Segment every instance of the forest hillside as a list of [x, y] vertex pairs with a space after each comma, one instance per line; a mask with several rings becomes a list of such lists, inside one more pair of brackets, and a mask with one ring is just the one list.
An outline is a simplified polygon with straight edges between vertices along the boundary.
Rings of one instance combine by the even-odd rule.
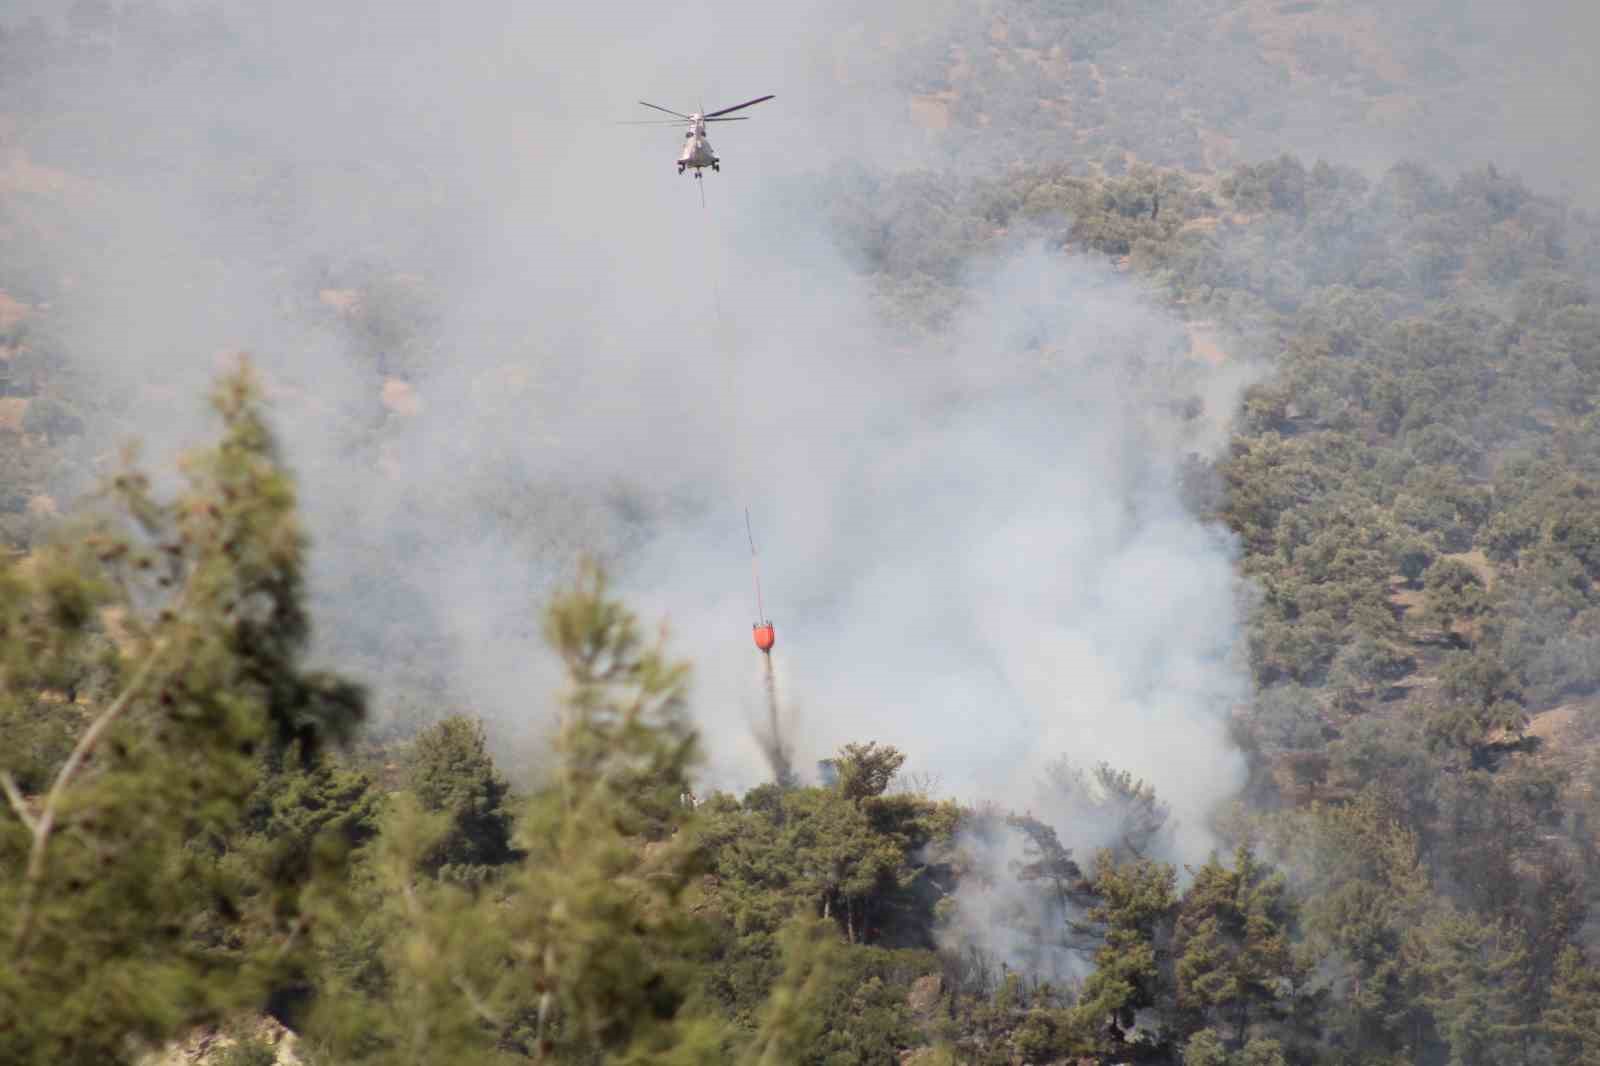
[[[1576, 4], [1513, 20], [1492, 3], [1023, 0], [855, 11], [823, 1], [780, 35], [717, 3], [676, 25], [657, 11], [547, 13], [504, 3], [247, 7], [81, 0], [0, 18], [0, 952], [0, 1061], [11, 1063], [643, 1063], [1282, 1066], [1574, 1064], [1600, 1060], [1600, 412], [1600, 218], [1592, 213], [1597, 139], [1574, 49], [1595, 17]], [[683, 108], [778, 96], [714, 131], [719, 173], [674, 175], [680, 130], [626, 128], [643, 98]], [[771, 654], [744, 635], [771, 616]]]

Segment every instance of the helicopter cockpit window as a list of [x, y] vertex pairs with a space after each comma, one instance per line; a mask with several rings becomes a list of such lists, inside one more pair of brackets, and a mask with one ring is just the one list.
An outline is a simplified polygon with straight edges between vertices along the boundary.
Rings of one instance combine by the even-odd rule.
[[688, 139], [692, 136], [692, 132], [685, 132], [684, 136], [686, 140], [687, 139]]

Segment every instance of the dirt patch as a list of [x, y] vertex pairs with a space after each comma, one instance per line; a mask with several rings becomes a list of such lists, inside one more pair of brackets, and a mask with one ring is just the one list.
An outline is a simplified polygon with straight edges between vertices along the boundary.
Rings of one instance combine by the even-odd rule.
[[391, 378], [386, 380], [382, 388], [381, 399], [385, 408], [396, 414], [409, 417], [420, 414], [423, 408], [422, 400], [412, 385], [399, 379]]
[[489, 412], [501, 411], [510, 408], [533, 384], [532, 374], [526, 366], [506, 365], [485, 372], [473, 380], [471, 387], [475, 402], [480, 411]]
[[1072, 113], [1071, 106], [1069, 101], [1040, 98], [1038, 102], [1042, 111], [1053, 117], [1057, 125], [1070, 127], [1072, 122]]
[[1309, 77], [1299, 63], [1300, 40], [1305, 36], [1335, 38], [1366, 68], [1392, 83], [1403, 83], [1408, 77], [1407, 71], [1389, 48], [1386, 34], [1376, 13], [1352, 10], [1343, 5], [1331, 5], [1326, 9], [1304, 3], [1285, 4], [1280, 0], [1257, 0], [1249, 6], [1247, 17], [1250, 30], [1260, 39], [1264, 59], [1284, 65], [1296, 79]]
[[947, 72], [947, 80], [953, 85], [971, 78], [974, 73], [974, 68], [965, 49], [959, 46], [951, 46], [952, 64]]
[[1375, 125], [1402, 128], [1423, 120], [1424, 112], [1421, 102], [1410, 96], [1390, 95], [1376, 99], [1367, 110], [1367, 121]]
[[107, 607], [100, 611], [101, 622], [108, 637], [124, 656], [132, 656], [137, 650], [133, 635], [127, 624], [127, 610], [122, 607]]
[[18, 301], [5, 292], [0, 291], [0, 330], [9, 329], [23, 320], [31, 310], [29, 306]]
[[1202, 156], [1206, 167], [1213, 171], [1221, 170], [1230, 165], [1238, 156], [1237, 141], [1233, 138], [1214, 130], [1202, 128], [1197, 131], [1201, 142]]
[[188, 397], [177, 386], [162, 384], [142, 384], [137, 387], [138, 402], [145, 410], [174, 410], [181, 409], [184, 402]]
[[1578, 704], [1565, 704], [1533, 716], [1525, 732], [1529, 735], [1540, 738], [1553, 746], [1572, 729], [1583, 712], [1592, 709]]
[[0, 432], [7, 432], [19, 434], [23, 432], [23, 424], [28, 406], [29, 400], [23, 397], [6, 397], [0, 399]]
[[1096, 87], [1096, 95], [1100, 98], [1105, 98], [1107, 94], [1106, 81], [1098, 64], [1090, 62], [1088, 65], [1090, 76]]
[[914, 124], [924, 129], [942, 131], [950, 127], [950, 98], [954, 94], [940, 93], [940, 94], [916, 96], [912, 97], [909, 103], [910, 117]]
[[907, 1007], [916, 1014], [929, 1015], [937, 1008], [943, 993], [943, 981], [941, 975], [933, 974], [919, 978], [914, 981], [906, 999]]
[[62, 170], [34, 164], [25, 149], [11, 145], [0, 159], [0, 194], [47, 196], [60, 199], [87, 199], [91, 187], [86, 181]]
[[241, 1020], [228, 1027], [232, 1033], [219, 1026], [207, 1026], [194, 1030], [184, 1039], [169, 1044], [159, 1052], [145, 1057], [144, 1066], [208, 1066], [219, 1061], [244, 1038], [271, 1049], [275, 1066], [299, 1066], [304, 1062], [298, 1051], [298, 1036], [269, 1016]]
[[1202, 320], [1184, 323], [1189, 342], [1189, 357], [1212, 366], [1219, 366], [1229, 361], [1230, 356], [1220, 342], [1220, 331], [1215, 322]]
[[359, 307], [359, 293], [353, 289], [320, 289], [318, 295], [321, 303], [345, 315], [352, 315], [356, 313]]
[[[1575, 772], [1594, 766], [1600, 753], [1595, 742], [1600, 738], [1600, 701], [1592, 699], [1563, 704], [1531, 715], [1522, 736], [1535, 742], [1536, 759]], [[1497, 731], [1488, 738], [1490, 743], [1514, 745], [1517, 738], [1505, 731]]]

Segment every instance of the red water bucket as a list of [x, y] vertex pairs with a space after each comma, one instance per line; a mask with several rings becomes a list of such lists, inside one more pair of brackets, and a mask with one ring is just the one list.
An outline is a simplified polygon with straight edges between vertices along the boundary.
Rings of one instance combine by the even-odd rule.
[[753, 635], [756, 646], [764, 653], [769, 652], [775, 643], [775, 631], [773, 625], [769, 622], [753, 625]]

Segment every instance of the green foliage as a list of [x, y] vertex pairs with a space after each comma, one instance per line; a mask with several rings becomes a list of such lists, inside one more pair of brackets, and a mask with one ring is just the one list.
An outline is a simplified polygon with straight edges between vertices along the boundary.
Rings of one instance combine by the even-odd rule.
[[841, 947], [830, 922], [800, 920], [787, 925], [781, 936], [780, 944], [786, 963], [759, 1013], [759, 1023], [742, 1061], [749, 1066], [783, 1066], [803, 1060], [827, 1034], [830, 1017], [816, 1007], [841, 987], [835, 983], [835, 967], [842, 956]]
[[[6, 659], [0, 725], [39, 714], [41, 703], [55, 703], [76, 741], [59, 765], [35, 744], [18, 770], [43, 795], [24, 797], [7, 748], [4, 782], [12, 813], [0, 836], [0, 915], [9, 962], [0, 973], [0, 1057], [9, 1062], [119, 1062], [156, 1040], [259, 995], [273, 974], [291, 965], [302, 899], [316, 888], [305, 870], [243, 859], [220, 863], [210, 842], [227, 840], [244, 828], [263, 753], [296, 747], [304, 764], [313, 765], [323, 740], [349, 737], [364, 713], [361, 690], [347, 682], [300, 667], [309, 632], [302, 600], [303, 545], [292, 496], [246, 368], [223, 380], [213, 399], [225, 427], [221, 442], [187, 460], [188, 490], [170, 503], [151, 497], [145, 477], [129, 469], [113, 485], [120, 509], [91, 530], [0, 574], [0, 652]], [[236, 928], [219, 943], [196, 926], [207, 913]], [[87, 699], [84, 709], [59, 698], [63, 689]]]
[[1580, 948], [1568, 945], [1558, 959], [1549, 1003], [1541, 1021], [1561, 1062], [1593, 1061], [1600, 1053], [1600, 974], [1587, 962]]
[[1094, 970], [1085, 981], [1073, 1011], [1080, 1032], [1096, 1034], [1100, 1054], [1117, 1056], [1139, 1011], [1166, 1003], [1170, 994], [1159, 954], [1178, 908], [1174, 868], [1144, 860], [1116, 865], [1110, 852], [1101, 852], [1092, 885], [1097, 901], [1088, 914], [1089, 922], [1102, 930], [1103, 945], [1093, 954]]
[[1438, 742], [1466, 748], [1478, 748], [1497, 732], [1519, 734], [1526, 724], [1526, 714], [1521, 704], [1521, 690], [1514, 676], [1493, 652], [1481, 648], [1472, 652], [1459, 652], [1450, 656], [1441, 668], [1440, 701], [1429, 716], [1427, 727], [1430, 735]]
[[1473, 618], [1482, 612], [1486, 603], [1483, 582], [1472, 568], [1457, 559], [1441, 558], [1429, 567], [1422, 578], [1427, 597], [1426, 619], [1440, 628], [1448, 631], [1456, 622]]
[[1248, 727], [1259, 750], [1275, 755], [1283, 751], [1316, 750], [1324, 745], [1323, 727], [1317, 693], [1305, 687], [1290, 683], [1273, 686], [1257, 692], [1249, 718]]
[[[1370, 183], [1351, 169], [1279, 155], [1202, 176], [1226, 138], [1298, 121], [1291, 98], [1309, 83], [1329, 121], [1367, 123], [1380, 85], [1363, 53], [1336, 33], [1308, 32], [1264, 57], [1261, 20], [1306, 13], [1304, 3], [1221, 21], [1206, 4], [1031, 1], [963, 13], [937, 41], [900, 27], [919, 93], [939, 93], [963, 70], [947, 152], [978, 152], [988, 176], [842, 171], [813, 188], [893, 329], [936, 343], [972, 293], [973, 266], [1018, 240], [1116, 259], [1184, 317], [1215, 324], [1235, 365], [1270, 359], [1272, 371], [1247, 393], [1226, 455], [1189, 466], [1186, 498], [1236, 534], [1254, 605], [1246, 644], [1257, 690], [1234, 726], [1252, 761], [1245, 825], [1276, 840], [1297, 880], [1284, 884], [1247, 852], [1204, 866], [1181, 898], [1161, 855], [1170, 813], [1145, 784], [1104, 766], [1051, 781], [1070, 811], [1117, 822], [1114, 844], [1085, 877], [1057, 826], [889, 792], [906, 756], [876, 742], [844, 749], [837, 786], [686, 801], [695, 764], [683, 666], [665, 660], [593, 574], [550, 615], [549, 632], [572, 678], [554, 772], [517, 811], [474, 723], [454, 718], [417, 737], [400, 794], [318, 751], [360, 718], [360, 691], [301, 667], [307, 632], [291, 494], [251, 413], [235, 403], [224, 447], [197, 458], [185, 499], [162, 502], [131, 472], [118, 497], [131, 522], [51, 543], [42, 494], [70, 500], [109, 419], [53, 326], [34, 319], [5, 335], [4, 392], [32, 402], [0, 453], [0, 537], [34, 554], [0, 567], [0, 721], [12, 811], [0, 828], [0, 935], [19, 946], [0, 968], [0, 1059], [110, 1062], [241, 1003], [314, 1018], [309, 1041], [326, 1061], [611, 1061], [910, 1062], [1092, 1059], [1215, 1063], [1581, 1061], [1595, 1057], [1594, 990], [1580, 950], [1594, 864], [1586, 827], [1563, 821], [1572, 735], [1518, 739], [1530, 716], [1565, 702], [1579, 724], [1600, 684], [1600, 437], [1599, 228], [1593, 218], [1486, 166], [1450, 179], [1409, 163]], [[1014, 970], [943, 990], [937, 1019], [910, 1016], [905, 985], [932, 972], [939, 901], [974, 883], [953, 838], [985, 821], [1026, 839], [1016, 877], [1078, 906], [1025, 933], [1092, 964], [1079, 987], [1047, 990]], [[439, 357], [431, 291], [385, 266], [334, 282], [359, 296], [339, 325], [377, 374], [411, 377]], [[8, 88], [109, 33], [121, 52], [193, 48], [180, 20], [147, 34], [137, 18], [91, 3], [56, 30], [37, 25], [0, 38]], [[24, 271], [19, 239], [8, 244], [6, 291], [55, 299], [54, 263]], [[1461, 78], [1432, 50], [1397, 60], [1446, 86]], [[1408, 5], [1365, 5], [1390, 44]], [[392, 685], [410, 705], [432, 706], [431, 687], [407, 676]], [[948, 972], [999, 967], [946, 948]], [[28, 233], [6, 201], [6, 233]]]
[[905, 755], [891, 746], [879, 746], [875, 741], [864, 745], [852, 743], [844, 746], [833, 761], [839, 790], [853, 802], [859, 805], [865, 799], [881, 796], [885, 792], [905, 761]]
[[1336, 974], [1328, 1024], [1357, 1055], [1374, 1057], [1405, 1052], [1425, 1018], [1416, 934], [1438, 904], [1419, 856], [1417, 837], [1394, 818], [1370, 790], [1346, 807], [1314, 806], [1285, 826], [1288, 841], [1306, 874], [1300, 895], [1305, 901], [1304, 920], [1311, 952], [1331, 964]]
[[877, 947], [838, 952], [826, 981], [814, 992], [811, 1009], [820, 1025], [806, 1046], [795, 1046], [790, 1063], [820, 1066], [866, 1066], [895, 1058], [900, 1050], [915, 1042], [916, 1029], [903, 989], [936, 964], [926, 953], [894, 952]]
[[902, 910], [918, 908], [918, 886], [925, 872], [914, 859], [925, 844], [951, 832], [954, 819], [946, 809], [911, 797], [869, 797], [859, 804], [840, 789], [807, 788], [778, 793], [753, 792], [740, 808], [714, 813], [706, 831], [714, 849], [714, 868], [728, 899], [722, 904], [740, 932], [772, 931], [795, 915], [833, 918], [850, 940], [876, 941]]
[[82, 434], [85, 427], [83, 418], [70, 404], [47, 396], [41, 396], [33, 399], [28, 405], [23, 421], [24, 432], [54, 439]]
[[1429, 567], [1434, 563], [1436, 556], [1434, 551], [1426, 541], [1421, 539], [1412, 539], [1397, 545], [1395, 562], [1397, 570], [1413, 585], [1417, 584]]
[[1239, 1056], [1240, 1066], [1289, 1066], [1282, 1044], [1273, 1038], [1258, 1037], [1247, 1042]]
[[1081, 1032], [1076, 1031], [1073, 1016], [1066, 1011], [1034, 1008], [1024, 1012], [1022, 1021], [1012, 1033], [1011, 1044], [1026, 1061], [1053, 1061], [1085, 1049], [1087, 1045]]
[[316, 925], [325, 983], [306, 1022], [307, 1042], [317, 1061], [390, 1063], [424, 1061], [441, 1063], [494, 1062], [495, 1031], [507, 1025], [477, 990], [505, 968], [505, 946], [470, 893], [457, 884], [437, 882], [420, 874], [424, 861], [449, 828], [447, 816], [427, 814], [410, 794], [400, 793], [386, 808], [379, 837], [371, 845], [350, 900], [332, 900]]
[[1269, 1038], [1256, 1038], [1249, 1040], [1237, 1053], [1230, 1053], [1223, 1038], [1214, 1029], [1203, 1029], [1193, 1035], [1184, 1046], [1182, 1058], [1183, 1066], [1287, 1066], [1288, 1060], [1279, 1041]]
[[[325, 756], [308, 768], [283, 758], [268, 758], [246, 803], [240, 830], [226, 841], [212, 840], [219, 875], [232, 881], [240, 894], [253, 893], [256, 906], [244, 914], [250, 921], [231, 920], [225, 908], [215, 910], [200, 930], [221, 945], [272, 936], [274, 923], [293, 919], [295, 931], [315, 919], [315, 913], [344, 896], [342, 881], [348, 876], [352, 857], [378, 834], [383, 798], [367, 775]], [[316, 994], [316, 981], [309, 960], [299, 959], [274, 976], [268, 999], [283, 1020], [295, 1023], [307, 1000]], [[267, 887], [251, 886], [251, 871], [265, 871]]]
[[1526, 954], [1514, 930], [1487, 924], [1471, 916], [1441, 913], [1421, 931], [1427, 955], [1420, 967], [1428, 988], [1422, 999], [1432, 1012], [1437, 1029], [1449, 1049], [1452, 1066], [1487, 1066], [1504, 1061], [1521, 1046], [1525, 1028], [1519, 1008], [1526, 995]]
[[1196, 871], [1195, 881], [1181, 902], [1173, 945], [1178, 1009], [1208, 1026], [1229, 1025], [1232, 1042], [1243, 1044], [1252, 1020], [1284, 1007], [1286, 995], [1298, 985], [1301, 974], [1290, 943], [1297, 924], [1297, 907], [1283, 877], [1259, 862], [1249, 847], [1239, 847], [1231, 870], [1213, 859]]
[[[522, 861], [479, 891], [426, 875], [444, 843], [460, 832], [458, 798], [483, 795], [485, 783], [499, 780], [471, 722], [446, 722], [420, 746], [411, 792], [395, 797], [364, 875], [364, 927], [330, 936], [322, 944], [338, 978], [320, 999], [311, 1037], [330, 1057], [349, 1062], [480, 1062], [525, 1058], [553, 1062], [665, 1063], [814, 1061], [790, 1056], [838, 1034], [825, 1034], [815, 1021], [821, 1004], [835, 994], [833, 937], [811, 922], [782, 927], [780, 961], [749, 1010], [749, 1035], [737, 1031], [707, 1002], [699, 975], [716, 938], [702, 917], [704, 846], [688, 794], [698, 744], [687, 710], [688, 668], [667, 658], [663, 644], [645, 645], [632, 614], [608, 596], [604, 576], [592, 567], [546, 611], [546, 631], [569, 676], [551, 780], [531, 796], [516, 826]], [[863, 1006], [860, 1023], [872, 1028], [889, 998]], [[802, 789], [832, 799], [841, 809], [861, 813], [839, 793]]]
[[1184, 1046], [1182, 1060], [1184, 1066], [1228, 1066], [1230, 1060], [1224, 1041], [1216, 1031], [1208, 1028], [1199, 1031], [1192, 1035]]
[[487, 749], [482, 723], [455, 715], [426, 729], [414, 740], [408, 772], [410, 788], [426, 811], [446, 814], [452, 827], [425, 861], [424, 868], [437, 877], [466, 882], [481, 881], [492, 868], [508, 862], [515, 856], [511, 845], [511, 816], [506, 806], [510, 785], [496, 769]]
[[1570, 694], [1583, 694], [1600, 689], [1600, 594], [1576, 560], [1555, 551], [1537, 549], [1527, 554], [1516, 568], [1495, 588], [1493, 625], [1486, 627], [1486, 637], [1495, 647], [1501, 661], [1512, 671], [1530, 703], [1551, 704]]

